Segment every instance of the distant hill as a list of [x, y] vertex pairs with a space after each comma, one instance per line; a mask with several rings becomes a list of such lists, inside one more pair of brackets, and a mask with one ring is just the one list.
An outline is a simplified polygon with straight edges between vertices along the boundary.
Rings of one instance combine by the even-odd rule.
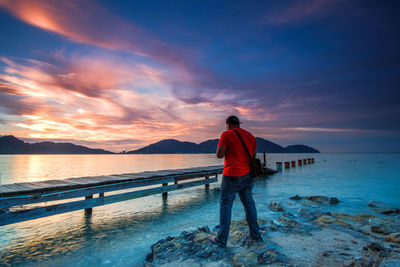
[[183, 142], [173, 139], [166, 139], [139, 149], [137, 150], [127, 152], [127, 153], [132, 154], [172, 154], [177, 153], [175, 154], [190, 153], [198, 153], [198, 145], [194, 143], [190, 142]]
[[319, 151], [311, 147], [304, 145], [290, 145], [285, 148], [285, 153], [320, 153]]
[[6, 136], [0, 136], [0, 154], [113, 154], [113, 152], [108, 151], [101, 149], [93, 149], [83, 146], [70, 143], [39, 142], [37, 143], [27, 143], [11, 135]]
[[[166, 139], [168, 140], [163, 140], [136, 150], [129, 151], [128, 154], [180, 154], [203, 153], [215, 153], [218, 145], [219, 139], [214, 139], [205, 141], [199, 144], [197, 144], [190, 142], [183, 142], [173, 139]], [[262, 153], [262, 152], [271, 153], [319, 153], [319, 151], [315, 149], [308, 146], [302, 145], [294, 145], [286, 147], [286, 148], [265, 139], [257, 137], [256, 139], [257, 147], [257, 152]]]

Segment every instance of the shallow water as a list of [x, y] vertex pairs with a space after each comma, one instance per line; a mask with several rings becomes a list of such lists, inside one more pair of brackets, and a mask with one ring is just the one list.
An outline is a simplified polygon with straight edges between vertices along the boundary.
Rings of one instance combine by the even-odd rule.
[[[160, 195], [151, 196], [141, 199], [131, 200], [94, 208], [91, 216], [86, 216], [82, 210], [0, 227], [0, 265], [19, 266], [93, 266], [132, 266], [142, 261], [150, 250], [151, 244], [168, 235], [177, 235], [182, 231], [207, 224], [211, 226], [218, 224], [218, 204], [219, 192], [215, 189], [219, 184], [212, 184], [207, 192], [202, 186], [169, 193], [168, 200], [163, 201]], [[296, 212], [300, 207], [299, 203], [287, 199], [295, 194], [304, 195], [314, 195], [318, 194], [338, 197], [341, 202], [334, 206], [324, 206], [325, 211], [330, 209], [351, 213], [372, 212], [367, 205], [370, 200], [380, 201], [394, 206], [400, 206], [400, 154], [382, 154], [368, 153], [362, 154], [343, 153], [339, 154], [312, 155], [316, 158], [315, 164], [298, 167], [274, 175], [266, 179], [262, 178], [255, 182], [254, 195], [260, 219], [276, 218], [277, 214], [268, 210], [268, 205], [271, 200], [282, 201], [286, 208]], [[0, 171], [2, 171], [2, 183], [8, 183], [85, 176], [135, 172], [147, 170], [171, 169], [222, 164], [214, 155], [197, 154], [194, 155], [39, 155], [0, 156]], [[286, 155], [272, 154], [267, 156], [268, 166], [273, 167], [276, 161], [286, 161], [309, 157], [309, 155], [295, 154]], [[240, 202], [237, 198], [233, 209], [233, 219], [241, 219], [245, 216]]]

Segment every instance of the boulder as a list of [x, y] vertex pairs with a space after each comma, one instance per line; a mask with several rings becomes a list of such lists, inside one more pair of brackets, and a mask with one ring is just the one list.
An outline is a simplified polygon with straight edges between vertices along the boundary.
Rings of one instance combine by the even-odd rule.
[[372, 218], [374, 219], [369, 219], [369, 221], [371, 232], [383, 234], [389, 234], [393, 232], [392, 228], [388, 224], [387, 222], [377, 218]]
[[388, 234], [385, 238], [384, 240], [387, 242], [397, 243], [400, 244], [400, 233], [390, 233], [392, 234]]
[[370, 201], [367, 205], [374, 208], [372, 209], [376, 212], [387, 215], [395, 215], [400, 214], [400, 209], [395, 207], [391, 207], [387, 206], [383, 203], [375, 201]]
[[334, 197], [330, 197], [317, 195], [315, 196], [306, 196], [305, 198], [311, 201], [321, 204], [325, 203], [332, 204], [338, 204], [339, 202], [338, 198]]
[[303, 198], [301, 196], [297, 195], [291, 197], [288, 199], [295, 200], [300, 200]]
[[270, 210], [277, 212], [279, 212], [284, 211], [284, 207], [283, 207], [282, 203], [275, 201], [271, 201], [269, 206]]

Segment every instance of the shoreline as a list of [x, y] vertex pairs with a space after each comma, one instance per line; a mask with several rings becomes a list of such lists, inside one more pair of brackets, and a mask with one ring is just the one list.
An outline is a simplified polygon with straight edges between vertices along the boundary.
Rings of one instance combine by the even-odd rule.
[[273, 220], [259, 216], [259, 222], [264, 242], [255, 242], [248, 237], [248, 227], [245, 220], [232, 221], [227, 248], [220, 248], [209, 241], [208, 237], [217, 234], [218, 227], [200, 226], [195, 230], [182, 232], [179, 236], [169, 236], [154, 243], [151, 247], [151, 251], [140, 266], [266, 266], [374, 266], [400, 266], [400, 208], [388, 207], [382, 203], [372, 201], [367, 204], [372, 212], [353, 215], [334, 211], [324, 212], [320, 210], [327, 206], [333, 207], [339, 202], [338, 198], [322, 196], [297, 196], [290, 197], [290, 201], [301, 202], [303, 207], [296, 213], [288, 212], [280, 202], [271, 201], [269, 209], [280, 214], [277, 220]]

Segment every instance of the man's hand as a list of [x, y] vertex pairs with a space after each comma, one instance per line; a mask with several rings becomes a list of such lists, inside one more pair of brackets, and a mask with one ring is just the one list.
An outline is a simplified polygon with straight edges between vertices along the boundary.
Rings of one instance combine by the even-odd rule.
[[216, 153], [217, 158], [223, 158], [225, 155], [226, 151], [226, 147], [224, 146], [218, 146]]

